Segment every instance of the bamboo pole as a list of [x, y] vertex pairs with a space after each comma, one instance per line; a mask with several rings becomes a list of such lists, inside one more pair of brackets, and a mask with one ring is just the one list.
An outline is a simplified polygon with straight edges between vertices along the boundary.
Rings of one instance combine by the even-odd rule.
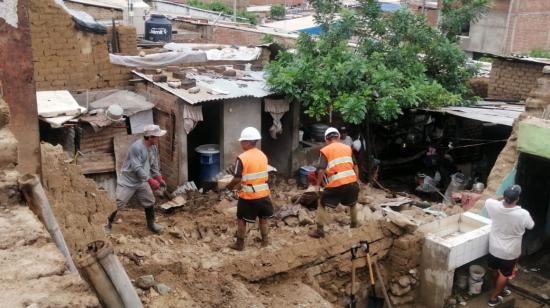
[[65, 258], [67, 266], [70, 272], [78, 272], [68, 248], [51, 207], [44, 190], [39, 180], [38, 176], [31, 174], [26, 174], [19, 179], [19, 187], [29, 207], [40, 219], [50, 234], [56, 245]]

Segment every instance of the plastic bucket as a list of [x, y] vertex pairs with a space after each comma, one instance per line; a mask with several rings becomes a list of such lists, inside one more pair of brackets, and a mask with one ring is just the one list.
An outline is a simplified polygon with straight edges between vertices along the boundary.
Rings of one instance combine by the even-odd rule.
[[316, 168], [312, 166], [301, 166], [299, 170], [299, 181], [302, 186], [308, 186], [309, 184], [308, 180], [308, 176], [310, 173], [314, 173], [316, 170]]
[[480, 294], [482, 289], [484, 274], [485, 276], [485, 270], [482, 266], [478, 265], [471, 265], [469, 268], [470, 277], [469, 278], [469, 293], [472, 294]]
[[200, 170], [199, 181], [202, 182], [211, 182], [215, 181], [215, 177], [219, 174], [220, 170], [220, 158], [219, 145], [215, 144], [207, 144], [199, 146], [194, 150], [199, 154], [199, 161], [201, 166]]

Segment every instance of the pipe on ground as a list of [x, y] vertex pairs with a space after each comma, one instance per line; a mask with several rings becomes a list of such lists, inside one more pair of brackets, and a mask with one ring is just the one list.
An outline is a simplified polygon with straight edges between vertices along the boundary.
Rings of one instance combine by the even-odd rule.
[[116, 289], [96, 258], [95, 253], [91, 253], [77, 260], [78, 265], [87, 281], [91, 284], [103, 306], [111, 308], [125, 308], [125, 307]]
[[109, 277], [123, 302], [125, 307], [142, 308], [143, 306], [134, 287], [131, 282], [124, 268], [114, 253], [113, 248], [109, 245], [103, 242], [103, 247], [97, 247], [99, 248], [96, 255], [98, 261], [101, 265], [103, 269]]
[[67, 266], [70, 272], [77, 272], [77, 270], [60, 228], [51, 208], [45, 192], [41, 184], [37, 175], [29, 174], [24, 174], [18, 181], [20, 190], [21, 190], [26, 201], [30, 208], [40, 219], [50, 234], [58, 248], [65, 258]]

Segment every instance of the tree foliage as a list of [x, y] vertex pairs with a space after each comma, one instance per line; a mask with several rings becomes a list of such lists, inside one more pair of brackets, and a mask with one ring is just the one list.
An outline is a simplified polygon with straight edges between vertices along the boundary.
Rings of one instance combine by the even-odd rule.
[[[301, 33], [294, 53], [285, 53], [267, 66], [267, 82], [275, 91], [303, 104], [306, 115], [319, 119], [333, 112], [338, 113], [346, 123], [358, 124], [366, 120], [394, 120], [401, 114], [403, 109], [423, 107], [429, 108], [463, 103], [471, 98], [467, 81], [473, 74], [475, 69], [467, 65], [467, 56], [442, 34], [428, 25], [424, 17], [416, 15], [408, 10], [401, 10], [389, 15], [382, 13], [378, 3], [374, 0], [363, 0], [361, 9], [354, 12], [339, 8], [338, 1], [326, 0], [315, 0], [311, 2], [316, 8], [316, 20], [324, 30], [317, 38]], [[356, 42], [350, 47], [350, 41]]]
[[467, 28], [471, 22], [475, 22], [486, 13], [490, 6], [492, 0], [442, 0], [442, 6], [441, 13], [442, 17], [440, 25], [441, 30], [449, 40], [456, 41], [458, 36], [466, 26]]
[[[194, 7], [202, 9], [209, 10], [217, 12], [221, 12], [227, 15], [233, 15], [233, 9], [225, 4], [217, 1], [206, 3], [199, 0], [187, 0], [187, 4]], [[255, 14], [244, 11], [238, 11], [237, 16], [241, 18], [246, 19], [249, 23], [253, 24], [257, 24], [257, 17]]]
[[275, 4], [277, 5], [272, 5], [270, 10], [270, 14], [272, 18], [284, 18], [286, 14], [286, 8], [284, 5], [280, 4]]

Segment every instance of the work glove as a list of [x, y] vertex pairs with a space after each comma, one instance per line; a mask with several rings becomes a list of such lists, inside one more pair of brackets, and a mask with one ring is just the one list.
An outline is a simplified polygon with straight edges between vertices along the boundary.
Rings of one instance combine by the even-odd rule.
[[153, 178], [154, 179], [160, 184], [160, 186], [166, 187], [164, 186], [168, 186], [167, 185], [163, 176], [160, 175]]
[[149, 184], [153, 192], [159, 189], [160, 188], [160, 184], [157, 180], [153, 178], [149, 178], [148, 180], [148, 184]]

